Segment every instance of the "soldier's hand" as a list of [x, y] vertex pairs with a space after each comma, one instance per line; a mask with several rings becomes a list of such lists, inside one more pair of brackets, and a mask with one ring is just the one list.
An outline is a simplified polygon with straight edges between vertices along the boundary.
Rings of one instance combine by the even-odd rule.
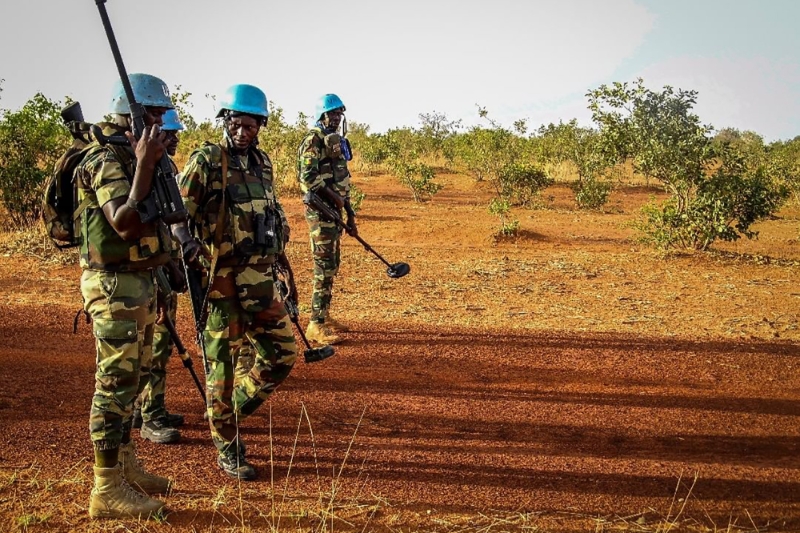
[[154, 125], [145, 127], [140, 139], [136, 140], [132, 132], [126, 131], [125, 134], [135, 152], [138, 164], [147, 168], [154, 168], [163, 155], [167, 144], [166, 140], [167, 134], [161, 130], [158, 125]]
[[172, 290], [178, 293], [185, 293], [188, 289], [186, 277], [182, 268], [174, 261], [170, 261], [167, 265], [167, 272]]
[[345, 230], [347, 234], [353, 237], [358, 237], [358, 230], [356, 222], [354, 217], [348, 217]]
[[168, 312], [169, 303], [167, 298], [162, 291], [157, 291], [157, 309], [156, 324], [161, 325], [163, 324]]
[[202, 256], [209, 261], [211, 260], [211, 255], [197, 239], [191, 239], [182, 244], [183, 261], [190, 267], [199, 270], [203, 269], [203, 266], [200, 260]]

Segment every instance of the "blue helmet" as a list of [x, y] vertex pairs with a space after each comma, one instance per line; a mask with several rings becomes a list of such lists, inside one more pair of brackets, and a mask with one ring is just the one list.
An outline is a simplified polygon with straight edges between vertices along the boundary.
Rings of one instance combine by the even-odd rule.
[[177, 111], [174, 109], [168, 109], [164, 114], [162, 118], [163, 122], [161, 129], [167, 131], [181, 131], [185, 129], [183, 125], [180, 121]]
[[345, 106], [341, 99], [335, 94], [329, 93], [320, 97], [316, 105], [315, 112], [315, 120], [319, 121], [324, 113], [337, 109], [346, 110]]
[[[162, 107], [170, 109], [174, 107], [171, 100], [168, 88], [164, 81], [157, 77], [148, 74], [140, 73], [132, 73], [128, 76], [136, 100], [140, 105], [151, 107]], [[110, 107], [110, 113], [117, 114], [130, 114], [129, 102], [122, 84], [121, 80], [117, 79], [114, 85]]]
[[220, 110], [216, 117], [219, 118], [223, 116], [227, 110], [259, 116], [265, 119], [269, 116], [267, 97], [262, 90], [252, 85], [244, 84], [237, 84], [228, 88], [220, 100]]

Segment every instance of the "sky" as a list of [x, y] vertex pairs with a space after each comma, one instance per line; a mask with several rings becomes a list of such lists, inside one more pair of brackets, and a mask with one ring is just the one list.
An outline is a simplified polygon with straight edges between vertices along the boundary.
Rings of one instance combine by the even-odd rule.
[[[128, 72], [147, 72], [192, 93], [190, 113], [200, 120], [216, 115], [214, 96], [233, 83], [257, 84], [291, 121], [301, 112], [310, 114], [319, 95], [333, 91], [346, 103], [348, 120], [369, 124], [372, 131], [419, 124], [419, 113], [438, 111], [469, 125], [480, 123], [477, 105], [488, 109], [490, 117], [506, 125], [525, 118], [531, 127], [576, 118], [584, 125], [592, 124], [585, 94], [602, 84], [642, 78], [651, 90], [667, 85], [699, 91], [696, 111], [705, 124], [756, 131], [770, 141], [800, 136], [800, 34], [794, 27], [800, 18], [800, 1], [787, 0], [409, 0], [398, 2], [371, 0], [303, 1], [249, 0], [108, 0], [106, 5]], [[0, 4], [0, 108], [15, 110], [38, 91], [57, 101], [68, 96], [81, 102], [87, 120], [98, 120], [107, 112], [111, 88], [117, 73], [94, 0], [8, 0]]]

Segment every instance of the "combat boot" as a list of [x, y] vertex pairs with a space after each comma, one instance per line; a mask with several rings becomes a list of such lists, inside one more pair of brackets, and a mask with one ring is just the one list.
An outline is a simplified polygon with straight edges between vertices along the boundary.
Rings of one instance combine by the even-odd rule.
[[255, 468], [246, 460], [244, 443], [238, 439], [228, 445], [226, 449], [218, 455], [217, 462], [218, 466], [230, 477], [245, 481], [255, 480], [257, 476]]
[[149, 495], [156, 494], [165, 494], [169, 492], [170, 486], [170, 481], [166, 478], [152, 474], [145, 471], [139, 462], [136, 456], [134, 442], [121, 445], [119, 455], [119, 461], [121, 465], [122, 476], [127, 483], [135, 489]]
[[[163, 415], [159, 416], [164, 425], [175, 428], [182, 426], [184, 423], [184, 416], [179, 414], [170, 413], [165, 410]], [[132, 417], [132, 427], [138, 429], [142, 427], [143, 423], [141, 408], [138, 407], [134, 409]]]
[[341, 342], [342, 338], [335, 333], [326, 323], [321, 324], [312, 320], [308, 326], [305, 333], [306, 337], [310, 342], [314, 342], [321, 345], [333, 345]]
[[136, 491], [124, 480], [121, 474], [121, 464], [110, 468], [94, 467], [95, 484], [90, 496], [89, 515], [93, 518], [147, 518], [160, 515], [164, 509], [164, 503]]
[[324, 324], [330, 328], [333, 332], [338, 333], [344, 333], [350, 331], [349, 327], [341, 323], [334, 318], [330, 314], [326, 316]]
[[165, 417], [159, 417], [143, 423], [141, 429], [140, 434], [143, 439], [149, 440], [155, 443], [164, 444], [174, 443], [180, 440], [180, 431], [168, 425]]

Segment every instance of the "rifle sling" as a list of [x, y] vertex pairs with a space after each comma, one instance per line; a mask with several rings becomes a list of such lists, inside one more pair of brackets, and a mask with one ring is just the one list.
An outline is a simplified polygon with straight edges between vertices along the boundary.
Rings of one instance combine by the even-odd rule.
[[208, 311], [208, 303], [213, 284], [217, 271], [219, 255], [226, 219], [226, 190], [228, 178], [227, 174], [228, 168], [228, 155], [223, 147], [221, 150], [222, 198], [216, 224], [214, 238], [214, 252], [209, 272], [208, 286], [204, 298], [202, 308], [202, 314], [203, 318], [202, 323], [204, 328], [207, 319]]

